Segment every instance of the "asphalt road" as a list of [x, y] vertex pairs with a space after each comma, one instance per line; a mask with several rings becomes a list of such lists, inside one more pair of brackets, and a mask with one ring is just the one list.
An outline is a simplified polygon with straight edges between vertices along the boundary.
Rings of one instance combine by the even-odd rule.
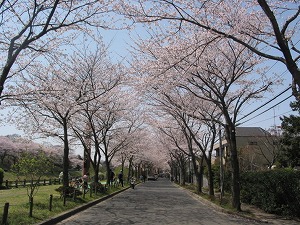
[[148, 181], [139, 185], [134, 189], [130, 189], [104, 201], [62, 221], [57, 224], [72, 225], [105, 225], [122, 225], [135, 224], [144, 225], [148, 224], [155, 225], [163, 225], [167, 224], [178, 225], [224, 225], [247, 225], [266, 224], [233, 215], [226, 214], [214, 209], [213, 207], [204, 203], [188, 194], [186, 191], [176, 186], [168, 180], [162, 178], [156, 181]]

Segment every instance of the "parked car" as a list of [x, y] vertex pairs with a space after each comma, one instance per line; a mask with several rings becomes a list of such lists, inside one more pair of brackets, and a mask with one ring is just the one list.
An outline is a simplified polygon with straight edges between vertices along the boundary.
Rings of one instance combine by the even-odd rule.
[[158, 179], [158, 175], [156, 174], [152, 175], [148, 175], [147, 180], [151, 180], [156, 181]]

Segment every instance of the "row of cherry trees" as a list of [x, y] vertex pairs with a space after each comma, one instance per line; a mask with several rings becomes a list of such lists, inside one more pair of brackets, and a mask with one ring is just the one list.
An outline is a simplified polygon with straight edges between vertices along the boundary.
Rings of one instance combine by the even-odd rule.
[[140, 119], [138, 118], [137, 103], [135, 103], [128, 84], [129, 80], [125, 70], [121, 64], [112, 62], [108, 56], [107, 48], [99, 41], [91, 41], [92, 46], [83, 45], [80, 49], [62, 59], [57, 57], [33, 66], [28, 66], [16, 84], [8, 89], [10, 95], [15, 97], [5, 102], [20, 112], [14, 118], [17, 124], [34, 135], [58, 138], [63, 144], [63, 175], [64, 187], [68, 186], [69, 153], [72, 145], [79, 143], [83, 146], [86, 156], [91, 163], [95, 174], [94, 178], [97, 183], [100, 163], [102, 156], [106, 164], [107, 172], [109, 173], [112, 159], [121, 151], [129, 151], [135, 145], [135, 140], [139, 138], [139, 131]]
[[[109, 59], [107, 47], [102, 44], [99, 29], [117, 28], [116, 22], [122, 18], [111, 13], [119, 7], [111, 1], [96, 1], [92, 0], [78, 1], [29, 1], [17, 0], [13, 1], [2, 1], [0, 6], [1, 22], [1, 54], [2, 58], [0, 84], [0, 99], [3, 108], [14, 107], [14, 111], [10, 118], [20, 129], [25, 130], [28, 136], [53, 137], [63, 141], [63, 158], [64, 186], [68, 186], [68, 179], [69, 157], [71, 146], [80, 144], [84, 149], [85, 155], [95, 171], [95, 181], [98, 181], [98, 173], [101, 157], [104, 157], [108, 174], [111, 161], [118, 156], [122, 160], [125, 156], [135, 163], [142, 160], [147, 161], [138, 147], [141, 134], [144, 138], [150, 135], [142, 134], [140, 126], [142, 122], [140, 110], [132, 92], [128, 78], [128, 73], [122, 65]], [[119, 23], [122, 28], [129, 26]]]
[[[174, 156], [178, 154], [171, 151], [175, 148], [178, 153], [180, 157], [189, 156], [198, 179], [198, 191], [201, 191], [201, 171], [196, 168], [200, 161], [199, 169], [203, 169], [203, 160], [208, 168], [209, 194], [214, 196], [211, 162], [213, 147], [218, 138], [218, 130], [219, 126], [223, 127], [229, 145], [232, 176], [233, 197], [239, 209], [239, 166], [235, 135], [235, 129], [238, 116], [244, 105], [262, 96], [264, 92], [268, 90], [272, 84], [268, 77], [262, 76], [254, 76], [259, 73], [261, 68], [257, 67], [262, 60], [244, 47], [226, 39], [218, 39], [212, 40], [211, 44], [197, 45], [192, 38], [181, 40], [168, 45], [152, 47], [159, 41], [153, 39], [153, 43], [149, 44], [150, 40], [145, 44], [140, 44], [144, 56], [142, 61], [138, 61], [139, 68], [135, 68], [144, 76], [138, 81], [148, 87], [149, 95], [156, 107], [162, 111], [160, 130], [168, 137], [168, 144], [173, 143], [169, 149]], [[179, 51], [186, 58], [178, 60]], [[197, 37], [201, 36], [200, 32]], [[189, 45], [192, 41], [193, 45]]]
[[148, 90], [151, 101], [163, 112], [164, 124], [161, 128], [163, 132], [174, 144], [168, 150], [178, 152], [180, 157], [184, 154], [191, 158], [196, 172], [196, 161], [202, 157], [208, 167], [210, 195], [214, 195], [211, 173], [211, 155], [213, 146], [216, 142], [217, 132], [217, 125], [223, 128], [229, 145], [232, 180], [232, 206], [240, 211], [240, 185], [238, 155], [235, 136], [235, 129], [239, 115], [250, 102], [261, 97], [273, 86], [281, 82], [276, 76], [267, 76], [266, 71], [261, 65], [265, 59], [272, 59], [284, 63], [293, 76], [294, 82], [294, 95], [298, 97], [299, 79], [299, 70], [297, 63], [299, 56], [299, 52], [295, 45], [296, 40], [296, 30], [298, 26], [300, 7], [297, 3], [290, 1], [271, 3], [264, 1], [196, 1], [192, 2], [176, 1], [139, 1], [135, 7], [124, 6], [124, 13], [137, 22], [147, 23], [150, 39], [138, 41], [139, 51], [136, 58], [135, 68], [140, 77], [139, 82]]

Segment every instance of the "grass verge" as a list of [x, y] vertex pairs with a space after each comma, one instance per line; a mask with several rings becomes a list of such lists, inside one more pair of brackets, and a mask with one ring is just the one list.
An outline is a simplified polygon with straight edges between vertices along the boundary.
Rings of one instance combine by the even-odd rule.
[[187, 184], [189, 185], [181, 185], [182, 188], [186, 189], [195, 194], [200, 196], [205, 199], [223, 208], [224, 209], [231, 211], [235, 211], [231, 204], [231, 195], [227, 193], [226, 192], [221, 201], [220, 197], [220, 193], [217, 192], [216, 191], [214, 196], [211, 196], [206, 193], [206, 191], [208, 192], [208, 190], [204, 190], [203, 191], [202, 193], [197, 193], [196, 190], [196, 186], [191, 184]]
[[[122, 189], [122, 187], [109, 188], [107, 192], [98, 194], [92, 193], [91, 196], [89, 192], [84, 196], [78, 196], [75, 200], [67, 198], [65, 207], [63, 204], [63, 199], [61, 198], [59, 193], [54, 190], [61, 185], [49, 185], [45, 186], [40, 186], [38, 191], [34, 197], [33, 216], [29, 218], [29, 199], [27, 195], [27, 188], [16, 188], [4, 190], [0, 190], [0, 214], [1, 222], [2, 220], [4, 205], [7, 201], [9, 203], [8, 224], [11, 225], [29, 225], [38, 223], [74, 208], [89, 202], [100, 198]], [[51, 193], [53, 196], [52, 209], [53, 210], [49, 211], [50, 201], [50, 197]]]

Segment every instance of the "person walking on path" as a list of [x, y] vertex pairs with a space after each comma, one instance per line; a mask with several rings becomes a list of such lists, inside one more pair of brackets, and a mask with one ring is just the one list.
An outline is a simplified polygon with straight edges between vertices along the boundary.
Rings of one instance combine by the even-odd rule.
[[114, 184], [115, 174], [111, 169], [110, 171], [110, 185], [112, 186]]
[[89, 176], [88, 178], [89, 173], [85, 174], [82, 178], [83, 182], [83, 191], [86, 192], [88, 188], [88, 184]]
[[123, 180], [123, 172], [122, 169], [118, 175], [119, 183], [120, 183], [122, 187], [124, 187]]
[[136, 180], [135, 177], [132, 177], [130, 181], [131, 188], [134, 189], [135, 188], [135, 184]]

